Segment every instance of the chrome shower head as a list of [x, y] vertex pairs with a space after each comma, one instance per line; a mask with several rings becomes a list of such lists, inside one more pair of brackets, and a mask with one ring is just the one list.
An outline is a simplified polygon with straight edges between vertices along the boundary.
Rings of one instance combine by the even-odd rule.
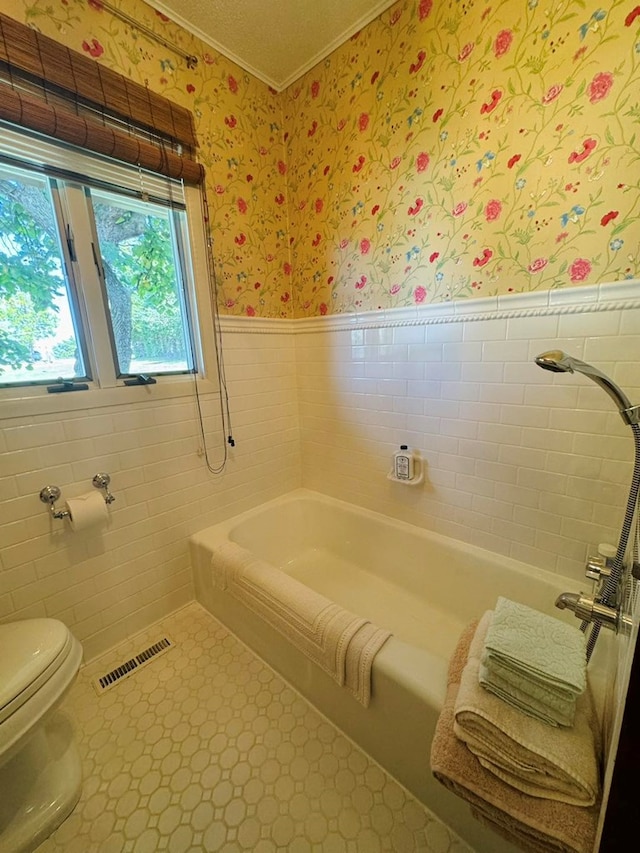
[[537, 365], [552, 372], [571, 373], [581, 373], [590, 378], [604, 390], [614, 401], [624, 422], [628, 425], [640, 424], [640, 406], [633, 407], [624, 392], [606, 375], [596, 368], [559, 350], [555, 350], [540, 354], [534, 359]]

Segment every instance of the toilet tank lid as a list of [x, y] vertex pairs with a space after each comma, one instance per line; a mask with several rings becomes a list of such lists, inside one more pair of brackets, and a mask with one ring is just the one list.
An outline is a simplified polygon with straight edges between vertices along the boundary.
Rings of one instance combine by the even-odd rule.
[[59, 620], [42, 618], [17, 621], [0, 625], [0, 709], [10, 702], [38, 678], [64, 649], [70, 635], [66, 626]]

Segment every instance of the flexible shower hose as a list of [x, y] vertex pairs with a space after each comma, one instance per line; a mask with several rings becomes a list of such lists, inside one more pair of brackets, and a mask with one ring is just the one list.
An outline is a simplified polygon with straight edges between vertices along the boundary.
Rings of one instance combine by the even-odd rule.
[[[611, 568], [611, 571], [600, 592], [596, 597], [596, 601], [607, 606], [615, 607], [618, 603], [617, 596], [624, 569], [624, 560], [636, 510], [640, 488], [640, 425], [632, 423], [631, 428], [633, 432], [635, 451], [635, 460], [628, 500], [617, 549]], [[595, 620], [587, 642], [587, 661], [590, 659], [596, 644], [602, 624], [599, 620]], [[589, 623], [585, 621], [581, 623], [581, 631], [585, 631]]]

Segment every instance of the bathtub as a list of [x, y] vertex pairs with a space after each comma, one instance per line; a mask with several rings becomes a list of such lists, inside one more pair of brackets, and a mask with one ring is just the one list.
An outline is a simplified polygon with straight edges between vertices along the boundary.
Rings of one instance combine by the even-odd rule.
[[[197, 600], [478, 852], [513, 853], [517, 849], [474, 820], [466, 804], [433, 779], [429, 766], [430, 746], [436, 721], [444, 700], [448, 660], [464, 627], [494, 606], [499, 594], [572, 623], [576, 617], [559, 612], [553, 605], [559, 592], [580, 590], [571, 580], [302, 488], [193, 535], [190, 544]], [[393, 632], [373, 662], [371, 704], [366, 709], [273, 628], [212, 582], [211, 557], [215, 549], [229, 539], [349, 610]]]

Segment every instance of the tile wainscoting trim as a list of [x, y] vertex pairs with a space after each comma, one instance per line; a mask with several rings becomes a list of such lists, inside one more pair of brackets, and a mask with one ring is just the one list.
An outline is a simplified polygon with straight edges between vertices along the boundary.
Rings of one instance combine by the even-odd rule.
[[632, 280], [559, 290], [500, 296], [403, 308], [310, 318], [283, 319], [219, 316], [220, 326], [224, 333], [277, 334], [294, 334], [359, 329], [482, 321], [530, 316], [534, 317], [631, 309], [640, 307], [640, 278]]

